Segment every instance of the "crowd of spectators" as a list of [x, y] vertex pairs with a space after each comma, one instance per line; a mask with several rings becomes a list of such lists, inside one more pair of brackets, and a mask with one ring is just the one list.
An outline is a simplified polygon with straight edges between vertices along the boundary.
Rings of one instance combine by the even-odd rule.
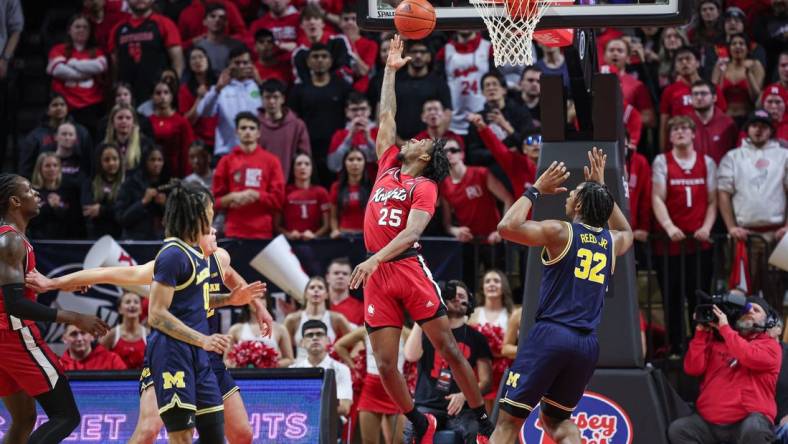
[[[23, 137], [16, 170], [42, 194], [42, 216], [33, 220], [28, 233], [32, 239], [95, 239], [108, 233], [118, 239], [161, 240], [165, 194], [159, 189], [173, 177], [198, 182], [212, 190], [216, 199], [216, 228], [228, 238], [269, 239], [280, 233], [296, 241], [361, 236], [364, 210], [376, 173], [375, 143], [382, 74], [391, 34], [360, 32], [353, 4], [333, 1], [265, 0], [258, 2], [222, 0], [86, 0], [68, 21], [64, 41], [50, 48], [45, 72], [51, 77], [50, 96], [39, 125]], [[600, 71], [617, 75], [621, 83], [627, 143], [626, 167], [633, 230], [641, 251], [650, 241], [654, 252], [699, 263], [698, 273], [680, 273], [678, 260], [657, 261], [670, 353], [685, 352], [689, 318], [697, 301], [693, 289], [711, 287], [711, 247], [716, 233], [742, 242], [755, 235], [771, 243], [787, 233], [786, 194], [788, 187], [788, 0], [698, 0], [691, 23], [681, 27], [605, 28], [596, 35]], [[404, 54], [412, 59], [396, 77], [398, 140], [445, 137], [452, 173], [440, 184], [442, 216], [426, 233], [489, 246], [501, 242], [495, 228], [500, 215], [534, 180], [541, 147], [540, 77], [548, 74], [570, 79], [562, 49], [537, 45], [535, 65], [497, 70], [492, 63], [492, 45], [482, 32], [457, 31], [406, 42]], [[367, 412], [367, 430], [391, 431], [391, 406], [368, 401], [381, 395], [379, 381], [368, 382], [372, 394], [349, 393], [343, 365], [351, 366], [363, 339], [361, 302], [348, 291], [351, 263], [339, 259], [330, 264], [325, 277], [313, 277], [305, 290], [303, 306], [278, 324], [271, 338], [263, 338], [250, 313], [230, 330], [235, 342], [259, 341], [278, 352], [278, 366], [317, 366], [337, 369], [340, 413]], [[123, 295], [118, 308], [123, 320], [100, 344], [71, 325], [64, 335], [64, 364], [71, 369], [139, 368], [146, 333], [139, 296]], [[444, 367], [416, 328], [403, 343], [404, 355], [417, 366], [416, 405], [449, 413], [441, 425], [472, 437], [463, 419], [461, 394], [450, 381], [444, 388]], [[491, 270], [475, 286], [475, 276], [465, 279], [480, 290], [480, 307], [467, 319], [460, 302], [448, 303], [453, 329], [490, 324], [504, 333], [521, 311], [513, 306], [506, 275]], [[0, 94], [4, 89], [23, 26], [20, 0], [0, 0]], [[697, 356], [713, 336], [705, 327], [696, 332], [685, 364], [689, 374], [711, 371]], [[506, 356], [479, 339], [468, 346], [477, 369]], [[713, 348], [742, 346], [734, 334], [721, 328]], [[500, 377], [493, 369], [479, 383], [492, 399]], [[764, 311], [781, 308], [783, 293], [767, 291]], [[462, 282], [454, 284], [457, 301], [474, 297]], [[337, 361], [328, 357], [328, 345], [345, 336], [353, 339], [336, 347]], [[721, 419], [702, 407], [693, 424]], [[685, 443], [688, 425], [670, 436]], [[734, 351], [729, 352], [747, 369], [749, 364]], [[576, 117], [570, 111], [568, 127], [577, 127]], [[768, 421], [775, 421], [772, 410], [763, 412]], [[377, 374], [367, 358], [368, 376]]]

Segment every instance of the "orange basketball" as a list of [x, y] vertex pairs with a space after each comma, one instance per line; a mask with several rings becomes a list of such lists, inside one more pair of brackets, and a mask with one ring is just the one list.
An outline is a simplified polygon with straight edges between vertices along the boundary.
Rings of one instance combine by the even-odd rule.
[[403, 0], [397, 7], [395, 11], [394, 22], [397, 29], [400, 34], [407, 39], [416, 40], [425, 38], [434, 30], [436, 23], [436, 14], [433, 6], [426, 0]]

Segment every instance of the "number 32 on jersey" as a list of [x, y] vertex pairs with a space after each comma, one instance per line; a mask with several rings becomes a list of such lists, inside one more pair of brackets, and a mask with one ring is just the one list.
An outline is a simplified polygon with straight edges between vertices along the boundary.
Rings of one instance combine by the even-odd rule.
[[402, 222], [402, 209], [394, 208], [388, 208], [384, 207], [380, 209], [380, 216], [378, 221], [378, 225], [383, 226], [399, 227]]
[[574, 273], [576, 278], [587, 280], [600, 284], [604, 284], [605, 277], [602, 273], [607, 263], [607, 255], [601, 252], [592, 252], [591, 250], [584, 248], [580, 248], [577, 252], [577, 256], [580, 260], [579, 264], [575, 268]]

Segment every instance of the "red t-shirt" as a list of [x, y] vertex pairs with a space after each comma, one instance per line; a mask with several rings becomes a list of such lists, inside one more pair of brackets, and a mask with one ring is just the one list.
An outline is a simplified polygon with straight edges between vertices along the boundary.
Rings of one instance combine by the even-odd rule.
[[[682, 79], [684, 78], [679, 78], [678, 80], [669, 85], [663, 90], [660, 101], [660, 113], [670, 115], [668, 116], [688, 115], [693, 114], [694, 110], [692, 104], [691, 86]], [[718, 85], [715, 90], [717, 98], [715, 104], [719, 108], [724, 111], [727, 109], [727, 102]]]
[[402, 174], [400, 169], [401, 163], [396, 159], [400, 149], [395, 145], [391, 145], [378, 160], [378, 174], [367, 205], [364, 221], [364, 240], [367, 251], [372, 252], [377, 252], [386, 245], [400, 232], [405, 229], [409, 213], [412, 209], [424, 211], [434, 215], [438, 192], [438, 187], [435, 182], [422, 176], [414, 177]]
[[480, 138], [484, 144], [504, 171], [512, 185], [514, 197], [518, 197], [522, 195], [525, 189], [529, 187], [535, 182], [536, 166], [531, 159], [520, 151], [510, 151], [497, 137], [489, 127], [486, 127], [479, 131]]
[[[192, 126], [194, 131], [194, 136], [212, 147], [215, 141], [215, 132], [218, 121], [218, 115], [211, 117], [198, 117]], [[188, 85], [184, 83], [179, 87], [178, 96], [178, 113], [184, 115], [192, 108], [196, 100], [196, 98], [189, 89]]]
[[315, 232], [322, 226], [322, 218], [324, 213], [328, 212], [330, 208], [328, 191], [321, 186], [314, 185], [306, 189], [299, 188], [292, 184], [286, 186], [285, 195], [285, 200], [283, 210], [283, 225], [286, 231], [291, 231], [296, 230], [302, 232], [308, 230]]
[[[184, 43], [188, 43], [196, 37], [207, 33], [207, 29], [203, 23], [205, 16], [205, 8], [202, 0], [193, 0], [192, 4], [186, 7], [179, 16], [177, 25]], [[227, 30], [230, 35], [242, 35], [246, 33], [246, 26], [242, 16], [236, 5], [230, 1], [226, 0], [212, 0], [209, 2], [222, 4], [225, 8], [227, 15]]]
[[358, 231], [362, 230], [364, 226], [364, 203], [361, 202], [361, 185], [348, 185], [348, 198], [340, 208], [339, 199], [339, 181], [335, 181], [331, 186], [330, 191], [330, 201], [337, 209], [340, 229]]
[[633, 106], [642, 113], [645, 110], [653, 109], [653, 106], [649, 92], [643, 83], [634, 77], [628, 74], [623, 74], [619, 76], [621, 84], [622, 92], [624, 100]]
[[[62, 94], [65, 98], [69, 108], [78, 109], [103, 102], [103, 94], [101, 78], [103, 74], [97, 74], [84, 80], [78, 81], [65, 81], [53, 76], [52, 81], [52, 91]], [[66, 44], [57, 44], [49, 52], [49, 60], [47, 68], [47, 74], [52, 75], [57, 66], [61, 64], [67, 64], [71, 60], [83, 61], [88, 60], [93, 60], [103, 65], [106, 71], [107, 61], [104, 52], [98, 48], [94, 51], [71, 49], [70, 55], [66, 55]]]
[[352, 323], [359, 326], [364, 324], [364, 303], [352, 296], [349, 296], [337, 304], [330, 306], [330, 310], [336, 312], [340, 313], [343, 315]]
[[254, 37], [256, 32], [261, 29], [268, 29], [272, 32], [276, 42], [295, 42], [297, 37], [300, 26], [300, 15], [296, 7], [290, 6], [282, 17], [275, 17], [269, 12], [251, 23], [249, 27], [249, 34], [252, 42], [254, 42]]
[[486, 168], [469, 166], [461, 180], [455, 184], [450, 175], [442, 181], [439, 188], [441, 196], [447, 201], [456, 218], [457, 224], [461, 226], [467, 226], [475, 237], [485, 237], [497, 229], [497, 225], [500, 217], [495, 198], [486, 186], [489, 172]]
[[695, 138], [693, 142], [693, 146], [698, 153], [708, 155], [718, 164], [726, 153], [737, 146], [738, 132], [737, 126], [733, 119], [718, 108], [715, 108], [713, 116], [708, 123], [703, 124], [694, 111], [689, 115], [695, 123]]
[[100, 345], [96, 345], [91, 352], [85, 359], [78, 361], [72, 358], [67, 349], [60, 358], [60, 362], [65, 371], [88, 370], [124, 370], [128, 368], [119, 356]]
[[289, 89], [293, 81], [293, 72], [289, 54], [283, 51], [276, 64], [271, 66], [264, 65], [259, 61], [255, 61], [254, 65], [263, 82], [269, 79], [275, 79], [280, 81], [286, 85]]
[[192, 169], [188, 158], [190, 145], [194, 140], [194, 135], [190, 124], [184, 117], [177, 113], [173, 113], [171, 116], [163, 117], [152, 115], [149, 117], [155, 142], [162, 147], [165, 157], [165, 166], [172, 176], [182, 178], [191, 173]]
[[270, 239], [273, 234], [273, 215], [282, 209], [284, 198], [284, 177], [279, 159], [259, 146], [250, 153], [245, 152], [237, 146], [220, 159], [214, 173], [212, 190], [216, 200], [215, 207], [218, 209], [222, 208], [220, 200], [225, 195], [232, 192], [250, 189], [258, 191], [260, 196], [258, 201], [236, 208], [226, 208], [225, 236], [246, 239]]

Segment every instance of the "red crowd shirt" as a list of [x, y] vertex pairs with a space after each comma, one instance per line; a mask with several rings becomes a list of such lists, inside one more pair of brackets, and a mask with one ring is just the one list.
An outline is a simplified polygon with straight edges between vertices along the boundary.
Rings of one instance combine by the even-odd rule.
[[338, 304], [332, 304], [329, 310], [343, 314], [349, 321], [358, 326], [364, 325], [364, 303], [352, 296], [348, 296]]
[[621, 74], [619, 77], [621, 85], [623, 97], [625, 101], [633, 106], [642, 113], [645, 110], [653, 109], [651, 98], [647, 89], [643, 83], [631, 75], [627, 74]]
[[[674, 82], [667, 86], [662, 93], [659, 106], [661, 114], [666, 114], [672, 117], [680, 115], [690, 115], [695, 113], [692, 104], [691, 85], [687, 83], [684, 79], [680, 77]], [[716, 100], [715, 105], [723, 111], [727, 110], [727, 102], [719, 86], [716, 86]]]
[[261, 29], [269, 29], [273, 34], [276, 42], [295, 42], [297, 37], [300, 26], [300, 15], [297, 9], [290, 5], [281, 17], [275, 17], [270, 11], [251, 23], [249, 27], [249, 34], [252, 42], [254, 42], [254, 37], [257, 31]]
[[[352, 49], [361, 59], [367, 66], [371, 68], [375, 66], [376, 59], [378, 55], [378, 46], [376, 42], [362, 36], [357, 41], [351, 41], [347, 39]], [[353, 88], [362, 93], [366, 93], [369, 87], [370, 78], [368, 74], [362, 76], [358, 76], [354, 73], [350, 72], [353, 76]]]
[[438, 192], [438, 187], [435, 182], [422, 176], [414, 177], [402, 174], [400, 168], [402, 163], [397, 160], [399, 149], [396, 145], [392, 145], [384, 153], [378, 161], [379, 171], [366, 208], [363, 235], [366, 248], [368, 252], [376, 252], [385, 246], [400, 232], [404, 230], [411, 210], [426, 211], [429, 215], [434, 215]]
[[495, 198], [486, 186], [489, 172], [486, 168], [469, 166], [461, 180], [455, 184], [450, 175], [442, 181], [439, 188], [440, 194], [448, 203], [455, 216], [459, 226], [467, 226], [475, 237], [485, 237], [497, 229], [497, 225], [500, 217]]
[[315, 232], [322, 226], [322, 217], [330, 208], [330, 200], [329, 195], [325, 188], [321, 186], [313, 185], [306, 189], [303, 189], [291, 184], [286, 187], [283, 211], [283, 225], [285, 230], [290, 231], [296, 230], [300, 232], [308, 230]]
[[632, 230], [638, 230], [651, 231], [652, 205], [651, 207], [652, 175], [651, 168], [646, 157], [637, 152], [633, 152], [627, 165], [629, 179], [628, 182], [630, 209]]
[[173, 113], [171, 116], [161, 117], [154, 114], [149, 117], [155, 142], [163, 148], [165, 159], [165, 166], [172, 176], [181, 178], [191, 174], [192, 170], [189, 160], [189, 149], [191, 144], [194, 140], [194, 136], [191, 125], [184, 117], [177, 113]]
[[512, 184], [514, 194], [515, 198], [521, 196], [526, 188], [530, 187], [535, 182], [536, 166], [531, 159], [520, 151], [510, 151], [497, 137], [488, 126], [485, 128], [479, 131], [480, 138], [484, 144], [504, 171]]
[[684, 360], [684, 371], [691, 376], [701, 377], [700, 393], [695, 405], [699, 414], [706, 421], [717, 424], [731, 424], [741, 421], [753, 412], [761, 413], [773, 422], [776, 414], [776, 386], [782, 360], [782, 350], [780, 344], [765, 333], [760, 333], [749, 339], [744, 339], [727, 324], [718, 330], [724, 341], [715, 340], [712, 332], [696, 330]]
[[258, 191], [261, 196], [257, 202], [234, 208], [226, 208], [225, 233], [227, 237], [251, 239], [271, 239], [273, 234], [273, 215], [282, 209], [284, 198], [284, 178], [279, 159], [259, 146], [249, 154], [245, 152], [238, 145], [221, 158], [214, 172], [212, 190], [216, 200], [215, 207], [222, 210], [220, 199], [228, 193], [250, 189]]
[[694, 111], [688, 115], [695, 123], [695, 138], [693, 142], [693, 146], [698, 153], [708, 155], [718, 164], [726, 153], [737, 146], [738, 132], [737, 126], [733, 119], [726, 114], [719, 108], [715, 108], [711, 120], [705, 124], [700, 120]]
[[67, 349], [60, 358], [60, 362], [65, 371], [90, 370], [123, 370], [128, 369], [126, 365], [118, 355], [108, 350], [101, 345], [96, 345], [85, 359], [78, 361], [71, 357]]
[[[103, 99], [103, 95], [101, 78], [103, 74], [97, 74], [89, 78], [81, 81], [65, 81], [53, 76], [51, 89], [55, 92], [62, 94], [65, 98], [69, 108], [78, 109], [101, 103]], [[56, 67], [61, 64], [67, 64], [71, 60], [95, 60], [106, 68], [107, 62], [104, 52], [98, 48], [93, 51], [72, 48], [67, 56], [66, 44], [57, 44], [49, 52], [49, 62], [47, 68], [47, 73], [52, 76]]]
[[100, 23], [95, 21], [88, 13], [84, 12], [82, 13], [89, 19], [94, 36], [98, 45], [105, 53], [109, 53], [109, 41], [111, 37], [111, 32], [116, 24], [132, 16], [126, 12], [115, 12], [105, 11], [105, 15]]
[[[703, 155], [696, 152], [696, 160], [691, 170], [685, 170], [677, 163], [672, 150], [665, 153], [667, 171], [665, 187], [666, 191], [665, 205], [674, 225], [686, 233], [693, 233], [703, 225], [708, 203], [707, 165]], [[669, 242], [669, 255], [679, 255], [681, 251], [679, 242]], [[662, 254], [664, 242], [657, 242], [655, 249], [658, 254]], [[689, 243], [686, 248], [687, 252], [693, 249], [693, 244]], [[703, 242], [703, 249], [709, 248], [709, 244]]]
[[[351, 137], [351, 148], [356, 148], [366, 152], [374, 152], [375, 148], [375, 145], [370, 146], [365, 133], [361, 131], [356, 131]], [[348, 135], [349, 130], [346, 128], [342, 128], [334, 132], [334, 133], [329, 144], [328, 154], [334, 153], [339, 147]], [[378, 170], [378, 165], [373, 162], [367, 162], [367, 174], [371, 177], [375, 177]], [[373, 142], [376, 140], [379, 128], [374, 126], [370, 131], [370, 137]]]
[[335, 181], [331, 186], [329, 200], [337, 209], [339, 228], [347, 230], [355, 230], [359, 231], [363, 229], [364, 225], [364, 206], [360, 199], [360, 193], [361, 189], [360, 185], [348, 185], [348, 196], [347, 200], [341, 208], [339, 202], [339, 181]]
[[293, 72], [289, 53], [282, 51], [277, 59], [277, 63], [269, 66], [262, 64], [259, 60], [254, 62], [254, 65], [262, 81], [270, 79], [275, 79], [281, 81], [288, 87], [293, 83]]
[[[218, 121], [218, 115], [211, 117], [198, 117], [193, 126], [194, 136], [212, 147], [215, 141], [215, 132]], [[183, 84], [179, 87], [178, 96], [178, 111], [181, 115], [185, 115], [194, 105], [196, 98], [189, 89], [188, 84]]]
[[[193, 0], [191, 4], [184, 9], [179, 16], [177, 24], [181, 37], [186, 45], [194, 39], [194, 38], [207, 33], [207, 29], [203, 23], [205, 16], [205, 7], [202, 0]], [[211, 0], [210, 2], [222, 4], [225, 8], [227, 15], [227, 27], [229, 35], [242, 35], [246, 33], [246, 25], [237, 6], [229, 0]]]

